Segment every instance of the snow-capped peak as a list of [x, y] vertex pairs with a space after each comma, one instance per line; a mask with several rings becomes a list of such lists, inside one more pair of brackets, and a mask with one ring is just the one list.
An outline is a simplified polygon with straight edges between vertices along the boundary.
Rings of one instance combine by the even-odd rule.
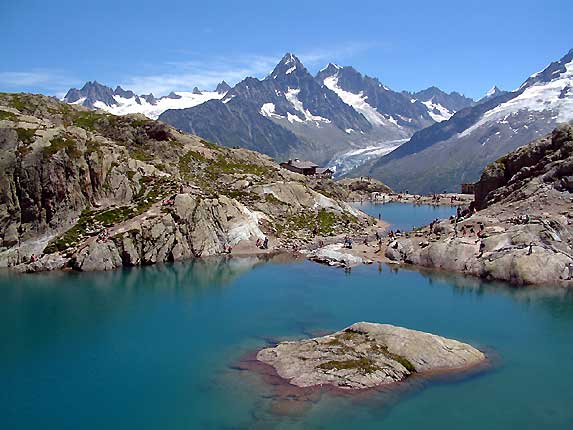
[[288, 75], [298, 70], [304, 70], [304, 67], [298, 58], [294, 54], [290, 53], [286, 53], [278, 64], [272, 72], [270, 76], [275, 79], [279, 76], [284, 75]]
[[485, 95], [485, 97], [489, 98], [490, 97], [494, 96], [496, 93], [500, 91], [498, 87], [494, 85], [494, 86], [487, 91]]
[[567, 54], [558, 61], [552, 62], [544, 69], [530, 76], [516, 91], [522, 91], [531, 86], [541, 84], [548, 83], [553, 81], [562, 79], [568, 76], [573, 68], [573, 48]]

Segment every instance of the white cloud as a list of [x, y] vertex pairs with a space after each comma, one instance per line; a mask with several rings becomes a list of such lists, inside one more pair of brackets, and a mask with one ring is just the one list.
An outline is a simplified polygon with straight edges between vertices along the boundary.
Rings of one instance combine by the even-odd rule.
[[137, 75], [126, 79], [121, 83], [122, 87], [130, 89], [140, 94], [152, 92], [156, 95], [162, 95], [171, 91], [184, 90], [189, 90], [196, 86], [202, 89], [212, 89], [223, 80], [233, 84], [248, 76], [257, 76], [268, 73], [276, 64], [279, 60], [274, 56], [265, 56], [246, 55], [229, 58], [213, 57], [203, 60], [189, 61], [176, 61], [164, 63], [159, 73], [146, 75]]
[[[270, 73], [285, 52], [276, 52], [270, 55], [236, 54], [228, 56], [204, 56], [194, 52], [178, 52], [178, 57], [198, 58], [190, 61], [175, 61], [145, 64], [136, 67], [147, 71], [120, 79], [114, 82], [102, 82], [113, 87], [118, 84], [139, 94], [153, 93], [157, 96], [164, 95], [171, 91], [191, 90], [195, 85], [201, 89], [213, 89], [222, 79], [233, 85], [246, 77], [263, 77]], [[0, 72], [0, 91], [24, 91], [41, 92], [62, 97], [69, 88], [81, 86], [85, 80], [74, 78], [67, 72], [61, 70], [37, 69], [30, 71], [8, 71]], [[311, 69], [315, 66], [321, 66], [330, 61], [338, 61], [369, 49], [373, 44], [355, 44], [338, 45], [334, 48], [306, 50], [286, 49], [298, 56], [305, 65]]]
[[0, 90], [11, 91], [32, 91], [36, 92], [40, 91], [58, 95], [64, 92], [72, 86], [78, 83], [78, 80], [71, 78], [60, 71], [46, 70], [38, 70], [34, 71], [8, 71], [0, 72]]
[[[232, 85], [247, 77], [263, 77], [270, 73], [285, 53], [281, 52], [270, 55], [253, 55], [249, 54], [228, 56], [214, 56], [192, 61], [176, 61], [164, 63], [156, 73], [141, 75], [136, 75], [123, 80], [120, 85], [124, 88], [130, 89], [137, 93], [142, 94], [151, 92], [157, 96], [173, 91], [191, 90], [195, 85], [201, 89], [213, 89], [222, 79]], [[372, 44], [348, 44], [332, 49], [316, 49], [309, 51], [294, 52], [307, 67], [322, 65], [327, 62], [346, 58], [371, 48]], [[157, 68], [156, 64], [150, 67]]]

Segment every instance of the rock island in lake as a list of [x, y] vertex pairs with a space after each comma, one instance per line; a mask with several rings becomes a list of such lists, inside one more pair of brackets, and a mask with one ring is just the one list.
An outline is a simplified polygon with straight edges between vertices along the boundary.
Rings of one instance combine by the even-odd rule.
[[280, 377], [299, 387], [307, 387], [327, 385], [345, 389], [362, 389], [402, 381], [412, 374], [436, 371], [461, 370], [475, 366], [487, 360], [485, 354], [470, 345], [458, 341], [427, 333], [386, 324], [359, 322], [333, 334], [311, 339], [283, 342], [274, 347], [261, 350], [257, 355], [258, 360], [274, 367]]

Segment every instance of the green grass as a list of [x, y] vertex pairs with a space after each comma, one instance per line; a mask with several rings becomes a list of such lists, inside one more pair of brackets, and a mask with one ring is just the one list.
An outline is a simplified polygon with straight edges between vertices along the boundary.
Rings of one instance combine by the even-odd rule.
[[91, 154], [97, 152], [99, 152], [100, 146], [101, 145], [97, 142], [92, 140], [88, 140], [86, 143], [87, 148], [86, 153], [87, 154]]
[[209, 164], [206, 170], [207, 174], [215, 177], [221, 174], [252, 174], [258, 176], [263, 176], [267, 173], [269, 169], [259, 165], [231, 160], [222, 155], [218, 155], [215, 160], [209, 160]]
[[347, 214], [336, 214], [325, 209], [321, 209], [317, 212], [302, 212], [297, 214], [291, 215], [286, 218], [285, 222], [277, 226], [277, 232], [280, 234], [287, 231], [293, 232], [302, 230], [306, 230], [310, 232], [316, 232], [317, 235], [325, 236], [334, 234], [340, 227], [344, 228], [348, 225], [357, 221], [355, 217]]
[[221, 146], [203, 139], [201, 139], [200, 142], [207, 147], [212, 150], [216, 151], [221, 150]]
[[148, 162], [154, 160], [155, 158], [154, 156], [143, 149], [141, 148], [134, 148], [136, 149], [131, 149], [129, 152], [131, 158], [141, 161]]
[[122, 222], [132, 217], [133, 215], [133, 208], [126, 206], [122, 206], [124, 207], [115, 208], [96, 213], [93, 217], [93, 220], [98, 222], [102, 224], [107, 227], [109, 227]]
[[258, 194], [246, 191], [238, 190], [223, 190], [221, 193], [244, 204], [253, 203], [260, 201], [260, 197]]
[[108, 119], [109, 115], [88, 111], [89, 112], [80, 111], [78, 112], [74, 112], [72, 119], [73, 124], [78, 127], [86, 129], [92, 131], [96, 131], [98, 122]]
[[15, 121], [17, 120], [17, 115], [11, 112], [0, 110], [0, 120], [4, 120]]
[[35, 139], [35, 135], [36, 129], [15, 128], [18, 136], [18, 139], [23, 143], [27, 145], [33, 143]]
[[317, 367], [324, 370], [335, 370], [351, 369], [356, 370], [363, 374], [367, 374], [372, 373], [376, 371], [381, 370], [380, 367], [376, 366], [372, 360], [363, 356], [362, 358], [349, 360], [344, 360], [340, 361], [334, 360], [323, 363]]
[[53, 138], [50, 142], [50, 146], [45, 147], [43, 150], [43, 155], [46, 160], [50, 158], [61, 150], [65, 150], [66, 154], [73, 159], [77, 159], [81, 157], [82, 153], [77, 147], [77, 143], [72, 139], [68, 137], [62, 137], [58, 136]]
[[75, 246], [88, 237], [97, 234], [98, 229], [94, 229], [94, 232], [87, 233], [88, 229], [95, 226], [110, 227], [116, 224], [127, 220], [135, 215], [133, 209], [127, 206], [97, 211], [84, 210], [81, 214], [76, 224], [59, 237], [51, 240], [44, 250], [44, 254], [50, 254], [65, 251]]
[[268, 193], [264, 195], [264, 198], [266, 202], [277, 205], [288, 205], [288, 203], [284, 202], [276, 197], [275, 195], [271, 193]]
[[14, 108], [23, 113], [27, 112], [29, 105], [30, 104], [25, 101], [25, 96], [17, 94], [13, 94], [12, 96], [11, 94], [10, 107]]

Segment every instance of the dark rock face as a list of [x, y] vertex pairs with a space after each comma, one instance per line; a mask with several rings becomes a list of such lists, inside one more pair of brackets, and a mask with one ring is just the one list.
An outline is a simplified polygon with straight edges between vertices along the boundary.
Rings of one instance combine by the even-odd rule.
[[142, 95], [141, 98], [145, 99], [147, 102], [153, 105], [156, 105], [157, 103], [155, 96], [151, 93], [147, 95]]
[[454, 91], [448, 94], [436, 87], [432, 86], [424, 90], [418, 91], [420, 92], [411, 93], [411, 97], [419, 101], [432, 101], [443, 106], [452, 112], [456, 112], [470, 106], [475, 104], [474, 100]]
[[95, 81], [89, 81], [79, 90], [74, 88], [69, 90], [63, 100], [69, 103], [73, 103], [76, 102], [82, 98], [85, 98], [83, 105], [90, 108], [94, 108], [94, 102], [101, 101], [109, 106], [117, 105], [117, 103], [113, 97], [114, 91], [109, 87], [103, 85]]
[[[260, 151], [275, 158], [281, 158], [293, 151], [304, 148], [305, 144], [293, 133], [259, 114], [257, 106], [252, 103], [239, 104], [230, 102], [225, 104], [217, 100], [210, 100], [194, 108], [177, 110], [168, 110], [159, 116], [159, 120], [170, 124], [179, 129], [192, 132], [214, 142], [224, 142], [225, 146], [232, 147], [240, 147]], [[221, 124], [226, 124], [222, 128]]]
[[411, 97], [406, 93], [401, 93], [395, 92], [382, 85], [378, 79], [363, 75], [351, 67], [341, 67], [330, 64], [316, 75], [316, 79], [320, 82], [324, 82], [325, 79], [335, 77], [340, 88], [351, 93], [356, 94], [362, 93], [366, 98], [367, 103], [376, 109], [380, 114], [392, 116], [400, 126], [412, 129], [419, 129], [428, 126], [434, 122], [429, 115], [426, 107], [418, 101], [411, 103]]
[[128, 98], [127, 99], [131, 98], [136, 97], [136, 95], [133, 91], [129, 90], [124, 90], [121, 86], [117, 86], [115, 90], [114, 91], [114, 95], [118, 95], [124, 98]]
[[222, 82], [218, 84], [216, 88], [216, 92], [219, 93], [223, 94], [227, 92], [231, 89], [230, 85], [223, 80]]
[[165, 97], [165, 98], [174, 99], [178, 99], [182, 98], [181, 96], [176, 94], [176, 93], [172, 91], [173, 92], [171, 92], [166, 96]]
[[559, 192], [573, 192], [572, 182], [573, 174], [573, 125], [562, 125], [554, 130], [551, 135], [534, 142], [497, 160], [485, 168], [480, 179], [475, 186], [475, 204], [478, 209], [483, 209], [495, 203], [512, 197], [517, 190], [523, 187], [534, 178], [540, 177], [545, 185], [551, 185]]
[[[351, 128], [358, 131], [368, 132], [372, 127], [364, 117], [342, 101], [335, 93], [319, 84], [293, 54], [286, 54], [270, 75], [263, 80], [248, 77], [228, 91], [222, 100], [212, 100], [192, 108], [166, 111], [158, 118], [181, 129], [204, 137], [230, 147], [239, 146], [259, 151], [278, 159], [304, 155], [315, 155], [314, 159], [320, 162], [330, 158], [334, 152], [340, 148], [336, 142], [329, 141], [332, 149], [325, 147], [321, 148], [327, 155], [316, 157], [321, 152], [305, 133], [305, 129], [315, 131], [318, 127], [331, 128], [336, 127], [342, 134], [344, 129]], [[262, 106], [270, 103], [274, 106], [274, 115], [266, 116], [261, 113]], [[309, 116], [319, 119], [309, 121]], [[300, 102], [299, 109], [294, 105]]]
[[201, 95], [202, 93], [199, 89], [198, 87], [194, 87], [192, 91], [193, 94]]

